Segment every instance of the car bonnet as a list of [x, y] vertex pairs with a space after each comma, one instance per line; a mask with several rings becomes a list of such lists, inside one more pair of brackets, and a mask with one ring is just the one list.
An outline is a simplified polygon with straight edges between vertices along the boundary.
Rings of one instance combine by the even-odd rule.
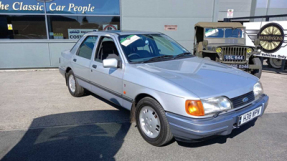
[[[226, 96], [232, 98], [244, 94], [253, 90], [253, 85], [259, 80], [252, 75], [238, 69], [236, 69], [227, 65], [204, 59], [196, 57], [191, 58], [172, 60], [152, 63], [140, 64], [136, 67], [151, 73], [168, 80], [183, 88], [184, 88], [202, 98], [214, 97], [219, 96]], [[166, 91], [168, 94], [168, 86]]]

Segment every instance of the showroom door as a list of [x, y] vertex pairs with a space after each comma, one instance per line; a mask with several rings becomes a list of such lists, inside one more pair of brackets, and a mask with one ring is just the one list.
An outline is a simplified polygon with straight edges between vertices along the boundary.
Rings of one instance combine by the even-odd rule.
[[95, 55], [95, 59], [92, 60], [90, 66], [91, 77], [92, 86], [91, 88], [92, 92], [99, 94], [100, 96], [105, 98], [118, 105], [122, 105], [123, 82], [122, 77], [123, 79], [123, 72], [122, 68], [104, 68], [102, 63], [104, 59], [111, 58], [115, 58], [119, 61], [121, 61], [121, 59], [119, 55], [118, 50], [112, 37], [102, 36], [99, 40], [97, 51]]
[[87, 89], [90, 89], [90, 84], [89, 86], [88, 82], [90, 75], [90, 66], [92, 54], [95, 49], [95, 44], [97, 40], [97, 36], [87, 36], [80, 46], [79, 47], [77, 52], [73, 57], [71, 63], [72, 61], [72, 69], [77, 80], [79, 84], [83, 87]]

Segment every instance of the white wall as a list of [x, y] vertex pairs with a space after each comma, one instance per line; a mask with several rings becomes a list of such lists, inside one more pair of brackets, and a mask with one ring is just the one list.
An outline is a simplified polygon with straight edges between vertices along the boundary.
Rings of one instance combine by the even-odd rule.
[[217, 11], [217, 20], [219, 21], [223, 21], [224, 18], [227, 18], [227, 10], [230, 9], [234, 9], [234, 12], [233, 17], [245, 17], [250, 16], [251, 10], [252, 0], [216, 0], [216, 7], [215, 11]]
[[[121, 0], [121, 30], [131, 30], [152, 31], [161, 32], [166, 34], [170, 36], [181, 44], [189, 50], [193, 48], [194, 29], [194, 25], [198, 22], [203, 21], [212, 21], [213, 15], [213, 6], [214, 0], [143, 0]], [[164, 31], [164, 25], [177, 25], [178, 27], [177, 31]]]

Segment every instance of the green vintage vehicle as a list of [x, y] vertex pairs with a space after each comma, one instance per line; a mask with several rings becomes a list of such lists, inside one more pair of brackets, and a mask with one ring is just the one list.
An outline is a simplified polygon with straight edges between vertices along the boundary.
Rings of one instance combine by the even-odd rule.
[[[200, 22], [195, 25], [194, 46], [194, 55], [200, 57], [209, 59], [236, 67], [256, 76], [259, 78], [261, 77], [262, 69], [262, 63], [258, 57], [255, 57], [255, 54], [260, 53], [255, 46], [247, 46], [245, 41], [251, 41], [245, 32], [245, 28], [242, 24], [234, 22]], [[255, 42], [256, 46], [260, 44], [257, 40]]]

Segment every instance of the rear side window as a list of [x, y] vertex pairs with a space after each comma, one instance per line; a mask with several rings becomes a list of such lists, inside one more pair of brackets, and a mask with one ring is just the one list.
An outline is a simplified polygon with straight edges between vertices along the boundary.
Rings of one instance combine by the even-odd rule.
[[91, 59], [92, 52], [95, 45], [96, 41], [98, 37], [96, 36], [88, 36], [82, 43], [79, 48], [78, 51], [77, 55], [84, 58], [89, 59]]

